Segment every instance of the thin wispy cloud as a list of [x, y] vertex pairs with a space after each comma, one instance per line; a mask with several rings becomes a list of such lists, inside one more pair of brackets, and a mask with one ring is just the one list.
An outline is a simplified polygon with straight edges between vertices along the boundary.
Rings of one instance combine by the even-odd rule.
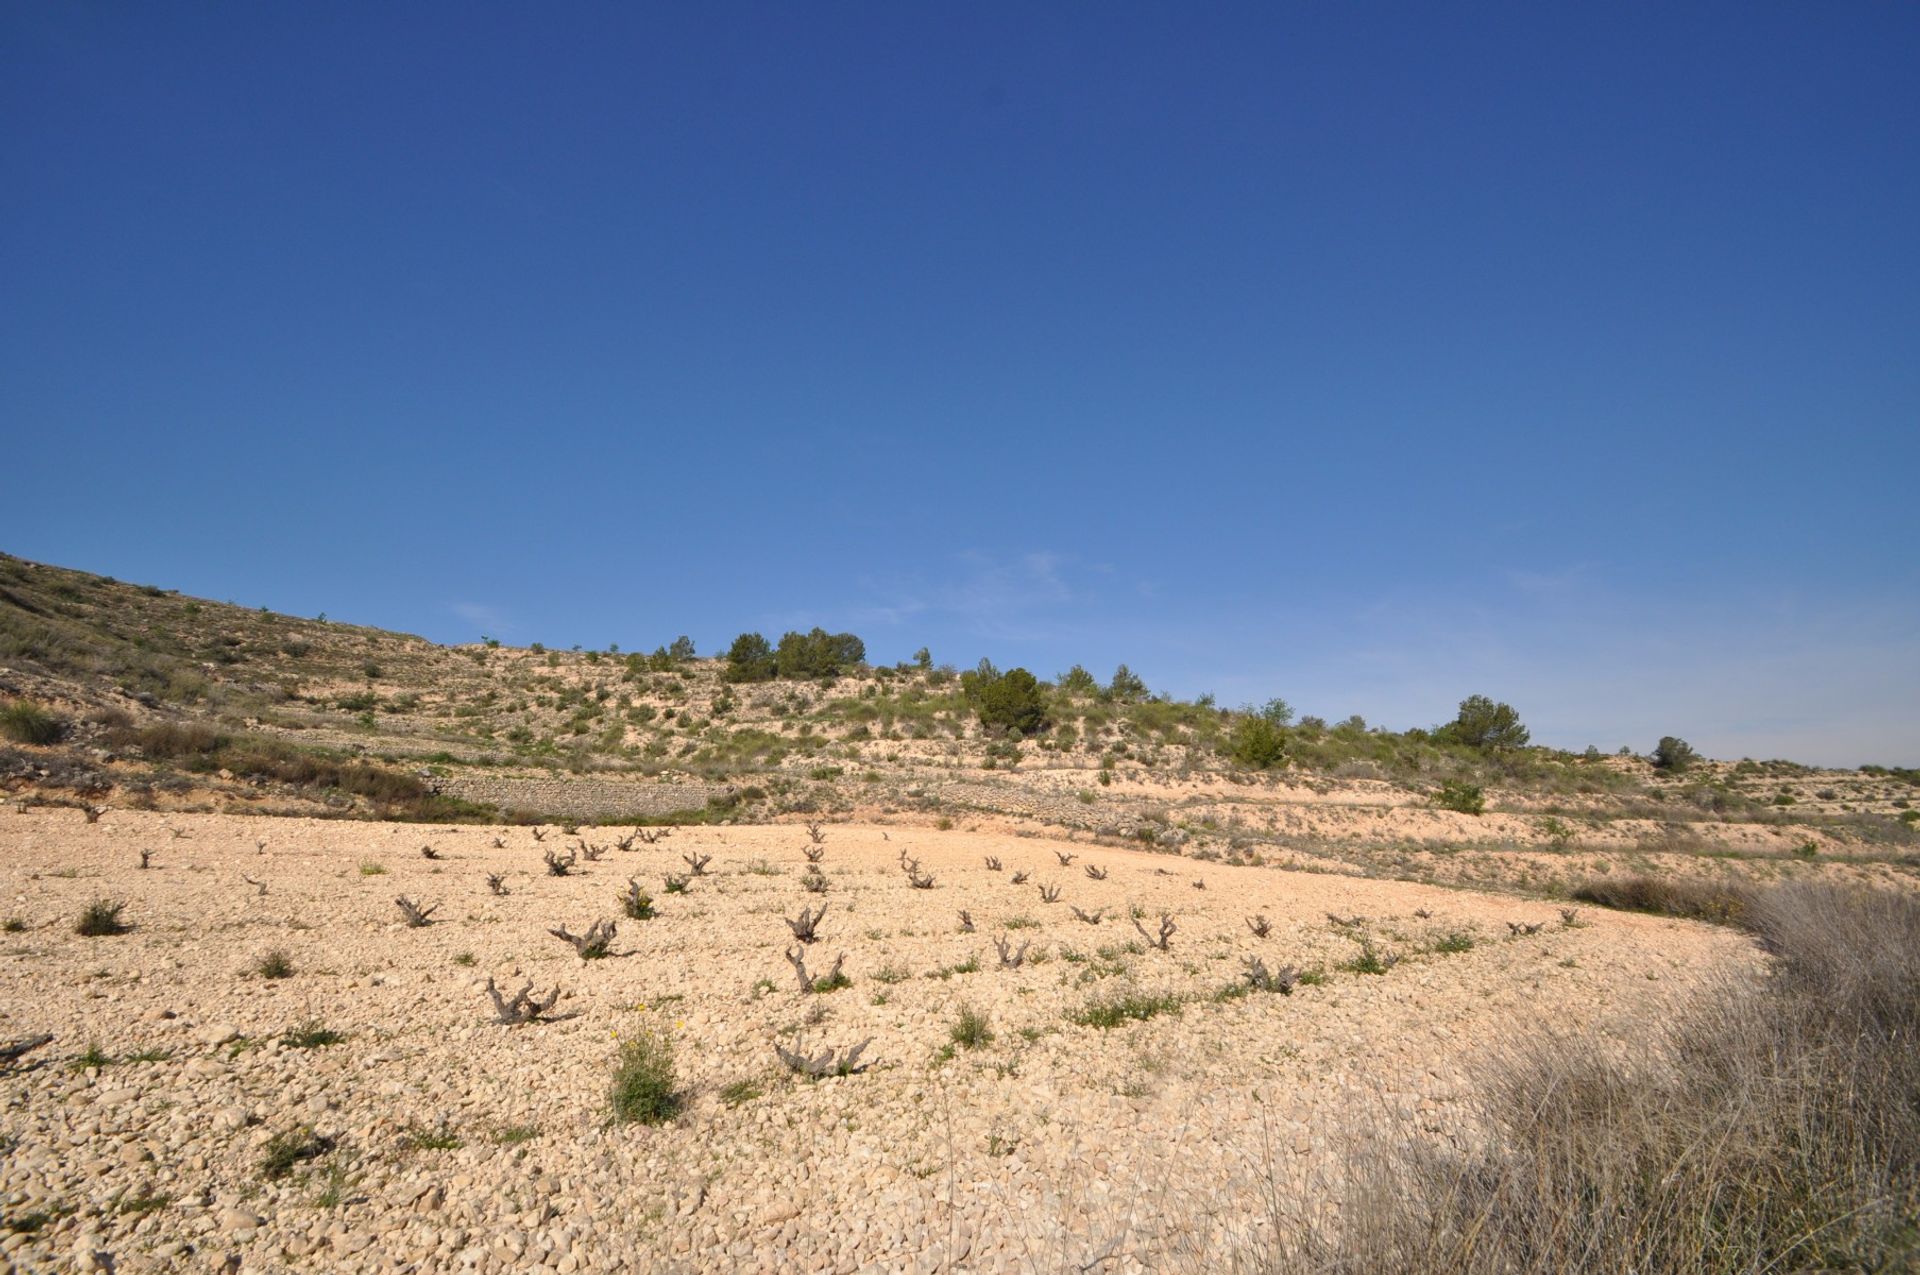
[[504, 610], [492, 604], [464, 601], [451, 603], [447, 609], [458, 617], [479, 629], [481, 633], [491, 636], [513, 632], [513, 627]]
[[1100, 587], [1108, 582], [1112, 570], [1103, 564], [1085, 565], [1070, 555], [1037, 549], [1005, 557], [972, 550], [955, 554], [944, 575], [864, 582], [870, 597], [854, 606], [853, 613], [861, 622], [892, 627], [914, 623], [938, 627], [986, 640], [1018, 642], [1054, 640], [1073, 632], [1076, 615], [1095, 605]]

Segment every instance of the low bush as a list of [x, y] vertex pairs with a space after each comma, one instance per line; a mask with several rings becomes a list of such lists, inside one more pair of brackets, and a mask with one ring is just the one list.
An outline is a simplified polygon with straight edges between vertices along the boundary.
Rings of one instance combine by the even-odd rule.
[[1485, 812], [1484, 792], [1481, 787], [1463, 782], [1450, 780], [1444, 781], [1432, 797], [1433, 804], [1440, 808], [1460, 813], [1478, 816]]
[[667, 1039], [646, 1028], [641, 1028], [621, 1042], [610, 1098], [614, 1119], [620, 1123], [658, 1124], [672, 1118], [679, 1108], [671, 1044]]
[[1658, 769], [1675, 774], [1689, 769], [1698, 758], [1694, 748], [1684, 740], [1671, 736], [1660, 738], [1652, 755], [1653, 765]]
[[1270, 769], [1285, 759], [1286, 733], [1282, 725], [1264, 715], [1251, 714], [1240, 717], [1236, 722], [1229, 738], [1228, 752], [1231, 758], [1240, 765], [1262, 770]]
[[89, 904], [83, 911], [75, 926], [75, 932], [82, 936], [90, 937], [113, 936], [126, 933], [131, 927], [120, 918], [126, 903], [102, 899], [98, 899]]

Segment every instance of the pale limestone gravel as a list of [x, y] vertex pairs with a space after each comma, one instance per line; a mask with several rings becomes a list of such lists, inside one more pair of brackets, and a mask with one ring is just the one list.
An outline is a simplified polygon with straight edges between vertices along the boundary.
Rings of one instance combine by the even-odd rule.
[[[216, 1270], [233, 1254], [241, 1271], [876, 1271], [1215, 1268], [1234, 1247], [1258, 1242], [1277, 1183], [1289, 1208], [1312, 1206], [1359, 1124], [1405, 1115], [1441, 1129], [1488, 1047], [1549, 1029], [1630, 1040], [1636, 1025], [1670, 1016], [1707, 980], [1759, 964], [1740, 936], [1692, 924], [1590, 911], [1566, 929], [1553, 905], [1424, 886], [1221, 864], [1018, 836], [837, 825], [826, 829], [827, 895], [801, 891], [805, 831], [795, 826], [685, 829], [557, 878], [543, 874], [542, 851], [574, 842], [555, 828], [537, 845], [529, 830], [110, 812], [94, 826], [69, 809], [0, 814], [0, 913], [30, 927], [0, 936], [0, 1039], [52, 1031], [57, 1040], [2, 1078], [0, 1205], [11, 1222], [42, 1212], [44, 1225], [0, 1237], [0, 1270]], [[609, 1126], [606, 1099], [618, 1033], [649, 1026], [672, 1036], [688, 1105], [665, 1127]], [[812, 998], [796, 993], [783, 917], [823, 898], [830, 905], [810, 967], [845, 951], [852, 988]], [[659, 919], [621, 922], [615, 958], [587, 964], [545, 930], [610, 917], [629, 874], [654, 892]], [[840, 1047], [873, 1036], [867, 1073], [810, 1084], [786, 1076], [772, 1047], [785, 1034]], [[1104, 1031], [1066, 1021], [1090, 997], [1122, 987], [1196, 997], [1177, 1014]], [[1470, 953], [1414, 955], [1382, 977], [1333, 970], [1361, 950], [1325, 914], [1358, 915], [1380, 951], [1414, 952], [1454, 929], [1481, 940]], [[481, 988], [490, 973], [504, 985], [562, 986], [561, 1021], [508, 1029], [493, 1024]], [[1331, 971], [1327, 984], [1215, 1003], [1249, 955]], [[338, 1140], [337, 1152], [279, 1183], [258, 1173], [267, 1139], [303, 1125]], [[129, 935], [88, 939], [72, 932], [77, 913], [100, 896], [128, 900]], [[1130, 951], [1129, 905], [1177, 919], [1170, 952]], [[941, 1060], [962, 1005], [988, 1013], [996, 1039]], [[690, 851], [714, 856], [688, 895], [665, 895], [660, 882]], [[310, 1019], [347, 1035], [340, 1045], [292, 1049], [279, 1034]], [[441, 907], [426, 929], [402, 928], [392, 900], [401, 892]], [[295, 976], [269, 982], [251, 969], [274, 946], [293, 957]], [[1033, 941], [1025, 968], [998, 969], [994, 937]], [[896, 857], [904, 849], [937, 878], [933, 890], [908, 889]], [[408, 1149], [409, 1134], [440, 1128], [462, 1141], [457, 1149]], [[90, 1072], [71, 1066], [90, 1043], [120, 1062]], [[720, 1091], [745, 1080], [761, 1094], [729, 1107]], [[1068, 904], [1109, 913], [1097, 928], [1075, 920]], [[1547, 923], [1535, 937], [1510, 937], [1506, 921]], [[507, 872], [512, 895], [490, 895], [486, 873]], [[1266, 940], [1243, 924], [1256, 911], [1273, 920]], [[970, 909], [979, 932], [958, 933], [957, 909]], [[974, 957], [979, 971], [932, 977]]]

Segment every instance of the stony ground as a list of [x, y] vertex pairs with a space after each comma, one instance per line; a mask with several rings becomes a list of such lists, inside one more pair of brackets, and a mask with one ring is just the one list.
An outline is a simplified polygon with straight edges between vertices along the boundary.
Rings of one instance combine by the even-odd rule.
[[[549, 876], [542, 854], [578, 844], [559, 830], [436, 827], [111, 811], [92, 825], [75, 809], [0, 814], [0, 1041], [54, 1035], [1, 1075], [0, 1266], [8, 1270], [477, 1271], [1219, 1269], [1237, 1246], [1258, 1242], [1273, 1185], [1321, 1177], [1359, 1122], [1400, 1117], [1443, 1128], [1489, 1050], [1541, 1031], [1580, 1031], [1631, 1045], [1635, 1025], [1665, 1016], [1708, 982], [1759, 960], [1738, 935], [1685, 923], [1586, 910], [1569, 925], [1552, 904], [1410, 884], [1240, 866], [1007, 834], [835, 825], [823, 829], [824, 895], [801, 889], [808, 835], [798, 826], [685, 829]], [[672, 1041], [682, 1107], [666, 1124], [614, 1124], [608, 1098], [621, 1039], [651, 1031]], [[806, 963], [821, 973], [842, 953], [851, 986], [817, 995], [797, 991], [785, 918], [822, 901], [828, 909]], [[847, 1047], [870, 1038], [861, 1073], [813, 1082], [788, 1073], [774, 1046]], [[551, 1022], [498, 1026], [484, 991], [486, 981], [562, 991]], [[1293, 991], [1229, 994], [1252, 956], [1321, 976]], [[1164, 1013], [1109, 1028], [1075, 1023], [1088, 1007], [1129, 995], [1163, 999]], [[585, 962], [547, 929], [618, 920], [614, 956]], [[126, 934], [82, 938], [75, 920], [97, 898], [125, 902]], [[624, 919], [615, 898], [633, 876], [655, 897], [655, 920]], [[966, 1007], [985, 1016], [992, 1040], [958, 1047], [952, 1029]], [[712, 857], [684, 895], [663, 889], [686, 855]], [[425, 928], [403, 926], [394, 899], [439, 905]], [[314, 1151], [277, 1178], [264, 1167], [275, 1146]], [[1163, 953], [1135, 930], [1133, 910], [1151, 935], [1164, 911], [1176, 927]], [[277, 948], [293, 973], [270, 980], [257, 967]], [[934, 878], [930, 890], [909, 887], [901, 854]], [[997, 939], [1026, 950], [1023, 965], [1001, 968]], [[1377, 975], [1349, 967], [1369, 952], [1394, 965]], [[588, 842], [606, 847], [627, 830], [584, 830]]]

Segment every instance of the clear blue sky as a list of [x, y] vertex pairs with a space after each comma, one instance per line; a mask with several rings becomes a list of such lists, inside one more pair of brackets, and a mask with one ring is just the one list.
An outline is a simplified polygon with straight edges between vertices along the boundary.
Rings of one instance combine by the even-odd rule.
[[928, 645], [940, 661], [1136, 669], [1155, 687], [1402, 726], [1443, 720], [1472, 691], [1513, 701], [1543, 743], [1645, 748], [1672, 732], [1717, 755], [1920, 764], [1920, 5], [1740, 2], [1718, 5], [227, 5], [13, 4], [0, 11], [0, 549], [188, 592], [457, 639], [650, 648], [684, 631], [710, 652], [744, 629], [852, 628], [882, 660]]

